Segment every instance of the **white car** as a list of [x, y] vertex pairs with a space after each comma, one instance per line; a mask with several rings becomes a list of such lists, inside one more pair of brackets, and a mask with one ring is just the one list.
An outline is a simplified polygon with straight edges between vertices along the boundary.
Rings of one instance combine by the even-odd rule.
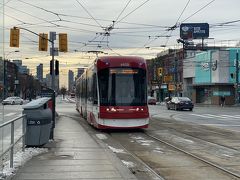
[[9, 104], [12, 105], [18, 104], [22, 105], [23, 103], [23, 99], [19, 97], [9, 97], [4, 100], [2, 102], [3, 105]]

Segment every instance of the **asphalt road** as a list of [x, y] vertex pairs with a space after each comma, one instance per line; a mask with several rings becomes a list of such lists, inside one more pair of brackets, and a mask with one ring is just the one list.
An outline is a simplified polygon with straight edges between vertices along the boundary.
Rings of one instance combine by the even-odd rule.
[[187, 122], [196, 123], [201, 125], [205, 125], [224, 129], [233, 131], [240, 132], [240, 113], [239, 109], [240, 107], [219, 107], [215, 106], [203, 107], [196, 107], [191, 111], [183, 111], [167, 110], [166, 106], [160, 105], [155, 105], [157, 106], [150, 105], [152, 106], [149, 106], [151, 116], [154, 117], [172, 119], [179, 121], [183, 121]]
[[[196, 107], [191, 111], [181, 111], [169, 110], [163, 105], [150, 105], [149, 108], [151, 117], [154, 117], [172, 119], [179, 121], [183, 121], [188, 122], [215, 127], [226, 129], [228, 130], [240, 132], [240, 114], [239, 107], [218, 107], [214, 106], [206, 107]], [[22, 114], [23, 109], [21, 105], [6, 105], [4, 106], [0, 105], [0, 123], [5, 122], [14, 118]], [[56, 111], [61, 114], [67, 114], [70, 112], [75, 112], [75, 103], [66, 99], [62, 101], [61, 97], [58, 97], [56, 102]]]

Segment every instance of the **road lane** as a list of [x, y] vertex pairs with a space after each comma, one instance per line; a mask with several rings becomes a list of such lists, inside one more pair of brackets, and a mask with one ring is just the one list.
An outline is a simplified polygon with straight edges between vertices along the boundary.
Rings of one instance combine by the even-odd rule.
[[201, 125], [205, 125], [220, 128], [226, 129], [228, 130], [240, 132], [240, 114], [238, 110], [238, 107], [214, 107], [216, 106], [210, 107], [195, 107], [193, 111], [194, 112], [188, 111], [181, 111], [167, 110], [165, 106], [158, 105], [156, 106], [149, 106], [150, 114], [153, 117], [162, 118], [175, 119], [175, 120], [188, 122], [200, 124]]

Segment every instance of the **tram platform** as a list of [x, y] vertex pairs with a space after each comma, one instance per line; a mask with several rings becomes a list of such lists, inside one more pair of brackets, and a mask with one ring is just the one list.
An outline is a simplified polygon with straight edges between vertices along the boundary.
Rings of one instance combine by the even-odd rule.
[[48, 152], [34, 157], [18, 170], [16, 174], [10, 179], [17, 180], [80, 180], [95, 180], [99, 179], [118, 180], [126, 179], [133, 180], [136, 178], [114, 153], [107, 148], [100, 140], [91, 136], [84, 129], [77, 121], [71, 118], [63, 116], [60, 116], [56, 124], [54, 137], [54, 141], [48, 143], [43, 147], [48, 148]]

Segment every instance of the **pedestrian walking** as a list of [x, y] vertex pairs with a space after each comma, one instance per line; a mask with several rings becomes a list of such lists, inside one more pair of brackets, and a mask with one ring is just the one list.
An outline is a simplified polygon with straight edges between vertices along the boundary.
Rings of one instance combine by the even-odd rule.
[[221, 99], [221, 106], [223, 107], [225, 104], [225, 97], [223, 96], [222, 95], [220, 101]]

